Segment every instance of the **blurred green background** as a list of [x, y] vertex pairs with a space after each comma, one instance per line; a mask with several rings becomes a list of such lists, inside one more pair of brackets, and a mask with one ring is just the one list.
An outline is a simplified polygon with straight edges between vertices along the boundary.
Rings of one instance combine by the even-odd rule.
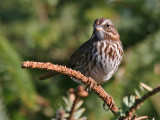
[[[114, 23], [120, 34], [122, 43], [124, 47], [124, 54], [123, 61], [115, 75], [111, 79], [110, 81], [103, 85], [103, 87], [115, 100], [117, 106], [121, 107], [122, 99], [125, 96], [133, 94], [135, 89], [141, 91], [139, 88], [139, 83], [143, 82], [152, 87], [156, 87], [160, 82], [160, 0], [80, 0], [1, 0], [0, 3], [0, 120], [49, 120], [54, 117], [57, 109], [63, 102], [61, 97], [66, 95], [69, 88], [75, 88], [78, 84], [67, 78], [62, 75], [57, 76], [46, 81], [38, 81], [37, 79], [39, 75], [46, 72], [45, 70], [31, 70], [21, 69], [21, 62], [29, 60], [32, 61], [50, 62], [65, 65], [74, 50], [84, 42], [90, 38], [93, 30], [93, 21], [100, 17], [106, 17], [111, 19]], [[89, 120], [109, 120], [114, 117], [111, 112], [107, 112], [103, 110], [102, 105], [103, 102], [91, 91], [90, 95], [84, 99], [84, 106], [86, 109], [85, 116], [87, 116]], [[160, 95], [159, 93], [146, 101], [138, 111], [138, 116], [144, 115], [148, 115], [150, 120], [152, 118], [160, 119]], [[140, 92], [143, 94], [146, 92]]]

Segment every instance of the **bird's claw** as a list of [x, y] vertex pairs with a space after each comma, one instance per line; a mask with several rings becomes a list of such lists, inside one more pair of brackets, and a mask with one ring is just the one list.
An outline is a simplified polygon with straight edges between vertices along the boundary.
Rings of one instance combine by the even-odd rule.
[[109, 106], [106, 110], [106, 105], [107, 104], [103, 103], [103, 108], [105, 111], [109, 111]]
[[89, 79], [88, 78], [87, 86], [90, 86], [88, 87], [87, 87], [87, 91], [90, 91], [93, 86], [93, 84], [91, 80]]

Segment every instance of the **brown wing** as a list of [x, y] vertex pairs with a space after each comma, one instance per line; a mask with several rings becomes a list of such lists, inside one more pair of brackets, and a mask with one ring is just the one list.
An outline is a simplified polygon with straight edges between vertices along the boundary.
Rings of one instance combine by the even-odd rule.
[[[93, 41], [89, 40], [87, 41], [80, 46], [72, 55], [70, 58], [69, 63], [68, 61], [67, 67], [75, 69], [74, 68], [79, 65], [79, 61], [82, 57], [85, 52], [87, 52], [87, 51], [89, 47], [92, 42]], [[44, 74], [39, 77], [39, 80], [44, 80], [49, 78], [58, 74], [57, 72], [51, 71], [49, 72], [48, 72]]]
[[81, 57], [86, 57], [84, 56], [85, 54], [88, 50], [90, 45], [93, 43], [92, 40], [89, 40], [84, 43], [73, 53], [68, 62], [67, 67], [75, 69], [74, 68], [77, 66], [79, 66], [81, 58], [82, 60], [83, 58]]

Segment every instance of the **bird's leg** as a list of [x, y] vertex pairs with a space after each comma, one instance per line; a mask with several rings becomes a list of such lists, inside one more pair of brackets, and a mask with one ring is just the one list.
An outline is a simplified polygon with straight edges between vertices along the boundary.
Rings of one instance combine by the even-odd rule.
[[[91, 91], [91, 89], [93, 85], [92, 81], [89, 79], [88, 80], [88, 81], [86, 85], [87, 85], [86, 89], [87, 87], [87, 91]], [[88, 86], [89, 86], [89, 87], [88, 88]]]

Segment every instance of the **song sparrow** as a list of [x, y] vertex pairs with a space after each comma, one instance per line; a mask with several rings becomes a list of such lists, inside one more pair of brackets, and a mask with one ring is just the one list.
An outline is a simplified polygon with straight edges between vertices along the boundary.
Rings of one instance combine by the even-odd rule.
[[[68, 63], [67, 67], [71, 68], [75, 70], [79, 71], [86, 76], [93, 78], [98, 84], [101, 84], [105, 82], [110, 79], [117, 69], [119, 65], [121, 62], [123, 54], [123, 47], [120, 40], [120, 37], [114, 25], [110, 19], [104, 18], [98, 18], [100, 19], [96, 19], [93, 24], [94, 28], [93, 34], [92, 34], [91, 38], [80, 46], [72, 55]], [[48, 74], [46, 74], [41, 76], [40, 79], [44, 79], [52, 76], [56, 74], [52, 72]], [[79, 81], [73, 78], [74, 81], [79, 82]]]

